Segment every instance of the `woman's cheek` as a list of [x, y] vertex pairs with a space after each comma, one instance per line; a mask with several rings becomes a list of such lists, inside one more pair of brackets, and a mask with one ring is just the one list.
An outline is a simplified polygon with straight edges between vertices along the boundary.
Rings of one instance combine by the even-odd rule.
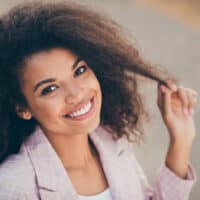
[[56, 115], [58, 114], [60, 109], [61, 109], [61, 105], [63, 104], [63, 101], [59, 95], [55, 95], [55, 96], [48, 97], [48, 99], [46, 98], [41, 99], [43, 100], [38, 101], [36, 105], [35, 106], [35, 110], [36, 108], [35, 112], [40, 114], [41, 115], [45, 115], [45, 117], [48, 117], [48, 115]]

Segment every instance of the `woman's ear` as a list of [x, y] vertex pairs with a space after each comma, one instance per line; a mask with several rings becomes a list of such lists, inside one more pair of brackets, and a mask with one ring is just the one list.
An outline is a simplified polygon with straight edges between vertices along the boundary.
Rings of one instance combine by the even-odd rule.
[[33, 117], [32, 116], [31, 112], [26, 109], [25, 109], [21, 106], [20, 105], [16, 105], [16, 112], [19, 117], [25, 120], [29, 120]]

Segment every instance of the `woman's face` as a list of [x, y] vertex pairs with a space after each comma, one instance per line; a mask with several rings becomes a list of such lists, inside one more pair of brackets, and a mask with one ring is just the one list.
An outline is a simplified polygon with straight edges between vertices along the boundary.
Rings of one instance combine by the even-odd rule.
[[90, 68], [85, 61], [81, 59], [71, 51], [63, 48], [56, 48], [35, 54], [27, 61], [26, 66], [21, 78], [22, 79], [21, 83], [22, 91], [26, 99], [28, 106], [27, 111], [31, 116], [37, 120], [41, 127], [49, 133], [74, 134], [84, 133], [85, 134], [90, 132], [98, 126], [100, 121], [100, 114], [102, 98], [100, 85], [94, 73]]

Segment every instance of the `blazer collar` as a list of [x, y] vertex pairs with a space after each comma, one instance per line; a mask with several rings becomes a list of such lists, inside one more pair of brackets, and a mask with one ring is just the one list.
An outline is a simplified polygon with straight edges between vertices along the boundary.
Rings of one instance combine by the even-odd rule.
[[[36, 179], [39, 187], [41, 198], [43, 200], [50, 200], [56, 199], [65, 200], [69, 199], [74, 200], [78, 200], [78, 196], [68, 175], [61, 161], [56, 153], [45, 135], [40, 127], [38, 126], [35, 132], [24, 142], [23, 146], [26, 150], [31, 161], [36, 175]], [[126, 171], [131, 169], [127, 167], [128, 159], [127, 154], [124, 154], [128, 148], [128, 144], [127, 140], [124, 136], [116, 141], [112, 140], [112, 136], [103, 126], [99, 126], [96, 130], [89, 134], [89, 136], [93, 142], [99, 154], [102, 166], [111, 190], [112, 195], [113, 199], [122, 200], [127, 200], [131, 197], [136, 197], [134, 193], [132, 192], [134, 188], [130, 189], [130, 182], [126, 179], [130, 177], [131, 173], [127, 176], [122, 174], [128, 172]], [[127, 196], [127, 199], [124, 197]]]

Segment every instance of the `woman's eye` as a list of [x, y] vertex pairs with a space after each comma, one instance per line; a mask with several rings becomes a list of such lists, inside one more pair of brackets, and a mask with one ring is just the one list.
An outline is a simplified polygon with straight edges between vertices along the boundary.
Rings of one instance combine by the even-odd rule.
[[83, 73], [87, 70], [87, 66], [83, 65], [84, 66], [80, 66], [75, 72], [75, 76], [78, 76]]
[[52, 86], [49, 86], [42, 90], [42, 95], [47, 95], [47, 94], [52, 92], [58, 87], [54, 85], [50, 85]]

